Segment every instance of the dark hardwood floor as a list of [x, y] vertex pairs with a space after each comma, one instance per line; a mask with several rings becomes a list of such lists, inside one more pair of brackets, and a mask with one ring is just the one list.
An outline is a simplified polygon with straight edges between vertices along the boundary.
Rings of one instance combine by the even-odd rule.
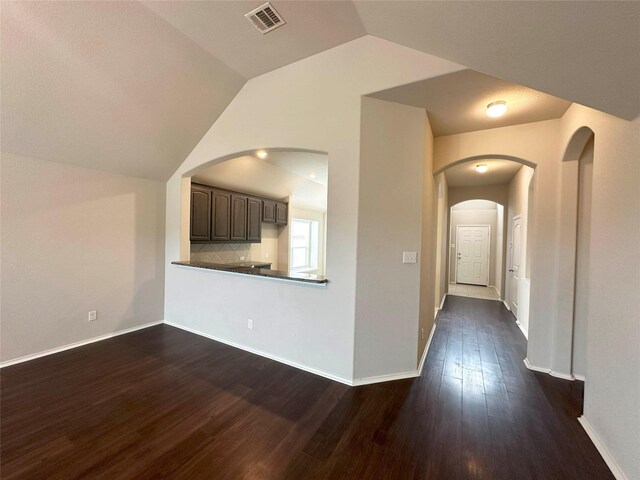
[[1, 370], [1, 479], [58, 479], [91, 478], [120, 479], [446, 479], [609, 479], [614, 478], [576, 419], [581, 414], [583, 383], [568, 382], [526, 370], [522, 362], [527, 346], [511, 315], [500, 302], [449, 296], [438, 318], [438, 325], [421, 378], [351, 388], [165, 325], [158, 326]]

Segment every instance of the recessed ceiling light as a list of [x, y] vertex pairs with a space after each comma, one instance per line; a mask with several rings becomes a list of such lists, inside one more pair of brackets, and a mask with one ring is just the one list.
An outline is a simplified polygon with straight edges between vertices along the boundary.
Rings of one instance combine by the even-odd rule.
[[485, 173], [488, 169], [488, 168], [487, 164], [477, 164], [475, 168], [478, 173]]
[[315, 173], [311, 173], [309, 176], [309, 178], [313, 178], [312, 179], [316, 178], [316, 174]]
[[260, 159], [264, 159], [268, 157], [268, 152], [264, 150], [260, 150], [256, 152], [256, 154]]
[[488, 104], [486, 110], [486, 115], [493, 118], [501, 116], [505, 114], [507, 110], [507, 106], [506, 101], [502, 100], [498, 100], [500, 101], [495, 101]]

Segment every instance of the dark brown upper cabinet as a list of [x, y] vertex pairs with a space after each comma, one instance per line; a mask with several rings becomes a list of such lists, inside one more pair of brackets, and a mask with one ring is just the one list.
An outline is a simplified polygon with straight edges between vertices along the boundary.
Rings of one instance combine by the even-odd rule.
[[276, 202], [276, 224], [281, 225], [286, 225], [287, 223], [288, 218], [287, 211], [287, 204], [282, 202]]
[[266, 223], [276, 223], [276, 202], [269, 200], [263, 200], [263, 206], [262, 221]]
[[231, 196], [231, 235], [230, 240], [235, 241], [247, 241], [247, 208], [248, 196], [233, 193]]
[[247, 235], [246, 240], [253, 242], [261, 242], [261, 230], [262, 222], [261, 216], [262, 202], [260, 199], [249, 197], [247, 201]]
[[211, 236], [211, 240], [218, 241], [229, 241], [231, 238], [231, 193], [214, 189], [212, 192], [212, 204], [213, 206], [211, 214], [212, 221]]
[[190, 241], [195, 242], [252, 242], [257, 243], [261, 242], [262, 223], [274, 223], [278, 225], [286, 225], [288, 219], [287, 211], [288, 205], [284, 202], [221, 189], [206, 185], [193, 183], [191, 187], [191, 200]]
[[208, 241], [210, 237], [211, 205], [211, 190], [192, 185], [191, 192], [191, 214], [190, 237], [191, 241]]

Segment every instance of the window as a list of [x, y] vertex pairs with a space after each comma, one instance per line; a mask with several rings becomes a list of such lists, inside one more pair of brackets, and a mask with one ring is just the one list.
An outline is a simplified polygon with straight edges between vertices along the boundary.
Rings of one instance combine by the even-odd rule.
[[290, 270], [301, 270], [317, 268], [318, 258], [318, 222], [302, 219], [293, 218], [291, 222], [291, 233]]

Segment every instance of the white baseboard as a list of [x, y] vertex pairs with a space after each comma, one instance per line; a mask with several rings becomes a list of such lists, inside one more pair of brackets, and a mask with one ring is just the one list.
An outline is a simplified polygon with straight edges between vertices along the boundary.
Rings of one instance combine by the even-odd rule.
[[586, 381], [586, 377], [584, 375], [574, 374], [573, 375], [574, 379], [577, 380], [584, 382]]
[[525, 330], [520, 322], [516, 320], [516, 323], [519, 328], [523, 334], [526, 339], [528, 340], [528, 332], [526, 331]]
[[160, 320], [122, 330], [81, 341], [69, 344], [51, 349], [2, 362], [0, 362], [0, 368], [2, 368], [21, 363], [57, 353], [82, 346], [101, 341], [114, 337], [164, 323], [163, 320]]
[[421, 375], [426, 359], [434, 334], [437, 325], [434, 322], [428, 339], [417, 369], [418, 370], [394, 374], [389, 374], [377, 376], [360, 378], [361, 379], [355, 379], [352, 383], [353, 386], [357, 386], [366, 385], [383, 382], [397, 380], [419, 377]]
[[443, 308], [444, 303], [448, 294], [449, 293], [445, 293], [442, 298], [439, 308], [439, 310], [442, 310]]
[[511, 309], [507, 302], [505, 301], [507, 300], [502, 300], [502, 302], [507, 309], [507, 310], [511, 311]]
[[502, 300], [501, 295], [496, 286], [494, 285], [490, 286], [495, 290], [499, 298]]
[[627, 480], [626, 476], [620, 467], [610, 453], [586, 417], [583, 415], [578, 418], [578, 420], [610, 469], [614, 477], [618, 480]]
[[524, 358], [523, 362], [528, 369], [534, 371], [548, 374], [554, 377], [562, 379], [571, 381], [575, 380], [574, 375], [558, 372], [557, 372], [547, 368], [539, 367], [532, 365], [528, 359], [529, 358]]
[[379, 376], [367, 377], [359, 379], [355, 379], [349, 384], [352, 386], [361, 386], [390, 381], [406, 379], [415, 378], [421, 376], [417, 370], [402, 373], [381, 375]]
[[227, 345], [282, 363], [307, 372], [312, 373], [353, 387], [353, 382], [346, 378], [338, 376], [288, 360], [254, 348], [243, 345], [218, 337], [178, 324], [165, 320], [165, 324]]

